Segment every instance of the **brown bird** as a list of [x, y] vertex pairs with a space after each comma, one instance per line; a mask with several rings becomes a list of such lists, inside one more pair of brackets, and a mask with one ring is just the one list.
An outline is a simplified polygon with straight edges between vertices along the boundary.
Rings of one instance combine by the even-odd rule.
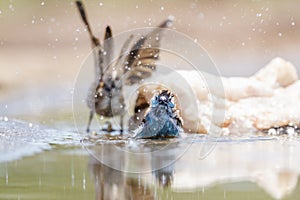
[[120, 120], [121, 134], [123, 131], [123, 120], [125, 113], [125, 104], [123, 92], [123, 85], [129, 85], [138, 84], [143, 80], [151, 76], [153, 71], [156, 69], [156, 62], [159, 57], [159, 47], [162, 29], [171, 26], [172, 22], [172, 19], [167, 19], [151, 32], [135, 41], [130, 49], [128, 48], [134, 37], [130, 36], [125, 42], [123, 46], [116, 62], [111, 63], [113, 54], [113, 48], [114, 48], [111, 28], [107, 25], [105, 33], [103, 45], [98, 38], [94, 36], [88, 21], [87, 16], [81, 1], [76, 1], [76, 4], [82, 19], [88, 31], [92, 45], [95, 62], [95, 68], [96, 78], [89, 91], [87, 100], [87, 104], [90, 110], [90, 113], [87, 128], [87, 132], [89, 132], [91, 122], [95, 113], [101, 116], [106, 117], [120, 116]]

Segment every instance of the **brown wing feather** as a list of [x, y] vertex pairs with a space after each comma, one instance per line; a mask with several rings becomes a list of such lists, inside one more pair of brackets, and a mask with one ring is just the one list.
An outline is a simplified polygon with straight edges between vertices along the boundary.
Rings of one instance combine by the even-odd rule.
[[171, 26], [172, 20], [168, 19], [151, 32], [144, 37], [138, 40], [132, 48], [126, 59], [124, 69], [124, 73], [126, 73], [126, 85], [131, 85], [139, 82], [144, 79], [149, 77], [156, 68], [156, 62], [159, 58], [159, 49], [162, 30], [167, 27]]
[[113, 56], [114, 50], [114, 45], [112, 35], [112, 31], [110, 27], [108, 26], [107, 25], [105, 32], [103, 47], [103, 51], [102, 49], [101, 55], [103, 58], [103, 76], [107, 70], [112, 66], [109, 65], [112, 65], [112, 61], [114, 54]]
[[129, 45], [130, 45], [133, 39], [133, 35], [130, 35], [126, 41], [124, 43], [122, 47], [120, 52], [119, 57], [116, 62], [116, 65], [114, 66], [118, 66], [116, 68], [117, 75], [116, 78], [119, 79], [121, 78], [124, 73], [123, 66], [122, 64], [125, 62], [126, 56], [128, 55], [127, 51], [128, 52]]
[[[78, 10], [85, 25], [88, 31], [92, 45], [93, 52], [94, 56], [95, 64], [95, 80], [98, 81], [102, 75], [103, 73], [103, 50], [100, 43], [99, 39], [95, 37], [91, 29], [91, 27], [88, 21], [86, 12], [85, 10], [82, 2], [78, 0], [76, 3]], [[111, 30], [110, 33], [111, 35]]]
[[82, 19], [82, 20], [87, 28], [88, 32], [90, 36], [93, 48], [97, 46], [100, 46], [100, 42], [93, 34], [87, 18], [87, 16], [83, 5], [81, 1], [76, 1], [76, 4]]

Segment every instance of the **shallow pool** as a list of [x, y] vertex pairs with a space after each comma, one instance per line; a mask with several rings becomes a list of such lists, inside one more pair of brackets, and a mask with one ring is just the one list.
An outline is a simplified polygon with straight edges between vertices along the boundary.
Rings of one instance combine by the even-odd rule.
[[[215, 138], [197, 135], [191, 135], [183, 138], [168, 140], [134, 140], [127, 137], [122, 137], [103, 135], [95, 135], [91, 137], [81, 136], [74, 132], [52, 130], [36, 128], [33, 132], [37, 132], [42, 136], [47, 134], [49, 138], [42, 137], [29, 140], [21, 140], [22, 135], [28, 137], [27, 124], [22, 122], [14, 122], [14, 130], [18, 135], [19, 140], [15, 140], [17, 145], [2, 150], [0, 168], [0, 199], [242, 199], [298, 199], [300, 192], [300, 186], [298, 182], [300, 170], [300, 158], [298, 154], [300, 147], [298, 138], [260, 136], [254, 137], [227, 137]], [[9, 141], [2, 127], [1, 132], [2, 143]], [[12, 122], [6, 122], [2, 121], [0, 125], [9, 127]]]

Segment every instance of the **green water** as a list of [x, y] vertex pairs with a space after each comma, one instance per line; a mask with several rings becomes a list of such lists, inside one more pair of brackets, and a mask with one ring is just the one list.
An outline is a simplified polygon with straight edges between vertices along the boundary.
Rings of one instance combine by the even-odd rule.
[[84, 155], [76, 155], [73, 149], [67, 150], [58, 150], [48, 151], [19, 160], [0, 164], [1, 168], [1, 181], [0, 185], [1, 189], [0, 195], [0, 199], [93, 199], [94, 195], [94, 186], [87, 166], [88, 156]]
[[[94, 159], [85, 148], [79, 147], [54, 146], [52, 150], [45, 151], [36, 155], [25, 157], [22, 159], [0, 164], [0, 199], [104, 199], [263, 199], [274, 199], [266, 191], [257, 185], [254, 180], [239, 180], [235, 178], [240, 174], [232, 169], [232, 178], [219, 179], [201, 187], [196, 183], [190, 185], [195, 187], [183, 187], [176, 181], [182, 179], [181, 173], [191, 172], [197, 180], [206, 179], [213, 176], [203, 177], [203, 169], [199, 169], [199, 173], [187, 165], [192, 165], [186, 160], [183, 164], [184, 156], [172, 165], [167, 167], [167, 170], [162, 169], [147, 173], [124, 173], [106, 166]], [[298, 199], [300, 192], [299, 182], [296, 187], [292, 190], [290, 194], [285, 195], [283, 199]], [[242, 146], [252, 146], [257, 144], [264, 145], [270, 143], [274, 143], [274, 141], [257, 141], [255, 142], [242, 142]], [[223, 152], [225, 147], [227, 151], [231, 151], [233, 146], [241, 144], [231, 143], [223, 143], [219, 145]], [[223, 166], [206, 168], [207, 173], [218, 173]], [[196, 160], [201, 166], [201, 161], [205, 167], [210, 160], [209, 156], [203, 161]], [[186, 165], [186, 170], [180, 166], [182, 164]], [[194, 151], [192, 147], [187, 153]], [[264, 167], [268, 168], [267, 160]], [[216, 154], [220, 153], [217, 147]], [[132, 160], [134, 166], [136, 161]], [[243, 162], [240, 167], [244, 167]]]

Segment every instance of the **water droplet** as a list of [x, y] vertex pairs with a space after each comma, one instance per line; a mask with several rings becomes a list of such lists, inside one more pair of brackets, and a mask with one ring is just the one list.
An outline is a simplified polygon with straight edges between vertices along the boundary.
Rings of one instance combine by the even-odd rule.
[[294, 136], [295, 134], [295, 129], [292, 127], [288, 127], [286, 131], [289, 137], [290, 136]]
[[241, 46], [245, 46], [245, 43], [244, 42], [240, 43], [243, 45]]
[[45, 4], [45, 2], [41, 2], [41, 6], [44, 6]]
[[273, 128], [272, 128], [268, 130], [268, 135], [276, 135], [276, 130]]
[[3, 119], [6, 123], [8, 121], [8, 117], [6, 116], [5, 115]]
[[195, 37], [194, 42], [197, 43], [197, 38], [196, 39]]
[[257, 13], [256, 15], [257, 17], [261, 17], [262, 15], [262, 13]]
[[160, 9], [163, 11], [164, 9], [164, 7], [162, 5]]
[[82, 185], [83, 183], [83, 190], [86, 190], [86, 181], [85, 174], [83, 174]]
[[204, 14], [200, 12], [197, 16], [197, 19], [201, 20], [204, 19]]
[[278, 34], [279, 37], [282, 37], [282, 33], [280, 31]]
[[75, 41], [78, 41], [80, 39], [77, 37], [75, 37]]
[[32, 123], [28, 123], [30, 124], [28, 125], [30, 128], [34, 126], [33, 125]]
[[290, 25], [295, 26], [295, 22], [294, 21], [290, 23], [292, 24]]
[[7, 171], [6, 173], [5, 182], [7, 186], [8, 184], [9, 177]]
[[137, 4], [135, 8], [138, 9], [139, 7]]
[[100, 118], [102, 121], [104, 119], [103, 115], [101, 115]]
[[13, 13], [14, 9], [14, 8], [12, 4], [11, 5], [10, 3], [9, 8]]
[[104, 5], [101, 1], [99, 4], [99, 6], [103, 6]]

